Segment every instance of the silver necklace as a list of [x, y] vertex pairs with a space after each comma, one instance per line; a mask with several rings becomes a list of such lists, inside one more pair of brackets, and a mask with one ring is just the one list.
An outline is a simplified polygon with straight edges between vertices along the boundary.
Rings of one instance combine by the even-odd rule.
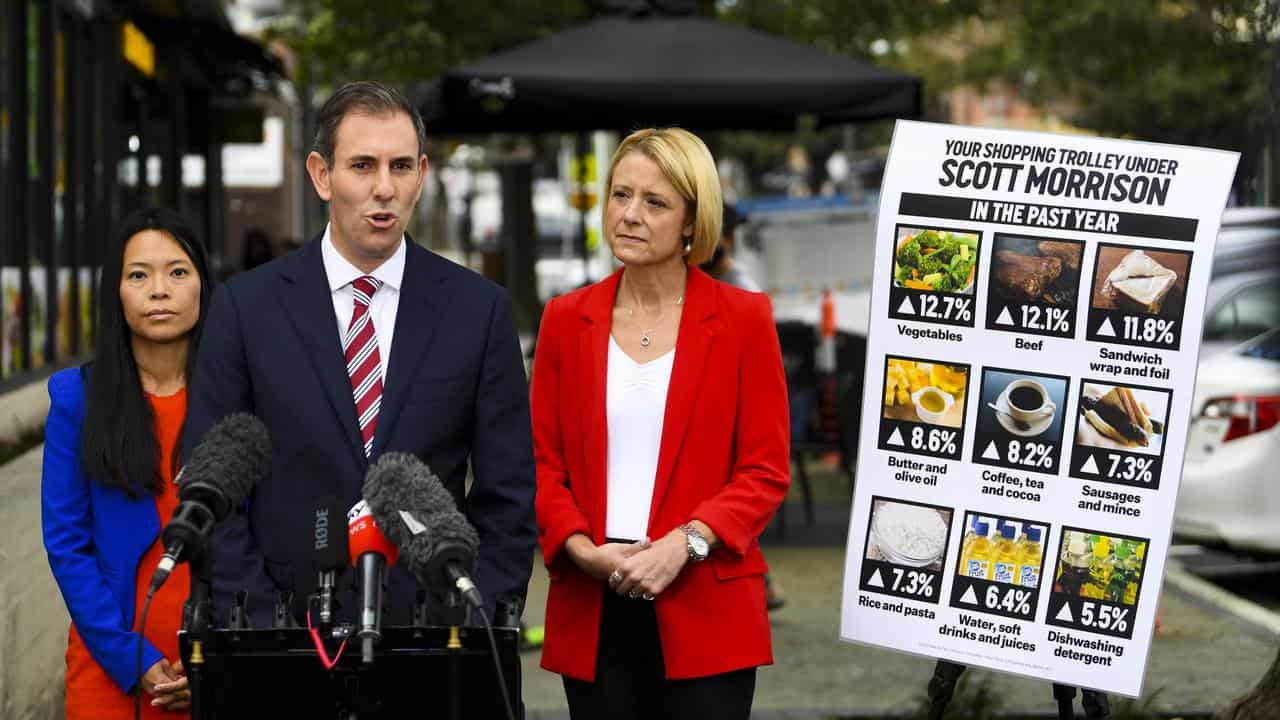
[[[651, 334], [661, 326], [662, 320], [665, 314], [665, 308], [660, 303], [660, 311], [657, 319], [655, 320], [654, 327], [646, 331], [642, 328], [640, 342], [641, 346], [646, 348], [651, 345]], [[635, 317], [635, 306], [628, 308], [629, 315], [634, 321]], [[679, 306], [683, 304], [683, 294], [675, 301], [674, 305]]]

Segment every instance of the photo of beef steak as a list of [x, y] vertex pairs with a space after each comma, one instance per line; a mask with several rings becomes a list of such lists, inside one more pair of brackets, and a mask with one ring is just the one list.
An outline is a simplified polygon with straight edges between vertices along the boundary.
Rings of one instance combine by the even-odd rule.
[[1003, 295], [1035, 301], [1062, 273], [1062, 261], [1056, 257], [1039, 257], [1023, 255], [1007, 250], [1000, 250], [995, 255], [996, 270], [993, 276]]
[[1081, 247], [1074, 243], [1047, 240], [1038, 242], [1037, 247], [1044, 256], [1058, 258], [1067, 270], [1075, 272], [1080, 270], [1081, 253]]

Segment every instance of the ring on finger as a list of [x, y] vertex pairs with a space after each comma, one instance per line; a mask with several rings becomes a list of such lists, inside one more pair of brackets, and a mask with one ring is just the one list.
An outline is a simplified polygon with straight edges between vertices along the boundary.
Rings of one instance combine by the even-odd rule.
[[635, 599], [639, 597], [639, 595], [636, 590], [632, 590], [628, 592], [628, 597], [632, 599]]
[[615, 570], [609, 577], [608, 581], [610, 585], [616, 585], [622, 581], [623, 577], [620, 571]]
[[655, 597], [653, 594], [646, 592], [642, 594], [642, 598], [647, 601], [653, 601]]

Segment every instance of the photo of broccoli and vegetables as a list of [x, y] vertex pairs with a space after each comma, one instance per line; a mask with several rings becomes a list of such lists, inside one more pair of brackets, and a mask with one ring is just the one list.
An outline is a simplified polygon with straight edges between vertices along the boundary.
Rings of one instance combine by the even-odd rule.
[[895, 256], [894, 273], [895, 284], [899, 287], [930, 291], [959, 293], [969, 291], [973, 285], [975, 265], [977, 260], [978, 240], [976, 235], [927, 229], [906, 236], [900, 243]]

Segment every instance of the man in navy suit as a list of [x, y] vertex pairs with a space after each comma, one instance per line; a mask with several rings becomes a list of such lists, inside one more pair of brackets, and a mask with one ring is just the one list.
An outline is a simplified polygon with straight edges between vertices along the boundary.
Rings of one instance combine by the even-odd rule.
[[[507, 293], [497, 285], [415, 244], [404, 232], [423, 188], [428, 162], [422, 118], [401, 93], [374, 82], [356, 82], [340, 87], [319, 111], [314, 151], [307, 157], [307, 169], [319, 196], [329, 204], [329, 223], [323, 234], [296, 252], [231, 279], [215, 291], [200, 344], [185, 432], [188, 452], [212, 425], [231, 412], [248, 411], [263, 419], [270, 431], [273, 450], [271, 473], [254, 491], [248, 503], [218, 526], [213, 537], [215, 602], [224, 613], [237, 590], [249, 590], [255, 627], [266, 627], [278, 590], [295, 593], [295, 615], [318, 582], [312, 555], [313, 507], [317, 497], [333, 494], [349, 507], [359, 501], [366, 469], [384, 452], [410, 452], [425, 462], [441, 479], [480, 534], [480, 551], [474, 578], [491, 611], [496, 597], [524, 597], [531, 571], [536, 534], [533, 509], [535, 487], [526, 378]], [[416, 581], [397, 565], [388, 572], [385, 624], [410, 623]], [[342, 585], [340, 621], [353, 621], [358, 603], [348, 573]], [[464, 487], [469, 461], [473, 473], [469, 490]]]

